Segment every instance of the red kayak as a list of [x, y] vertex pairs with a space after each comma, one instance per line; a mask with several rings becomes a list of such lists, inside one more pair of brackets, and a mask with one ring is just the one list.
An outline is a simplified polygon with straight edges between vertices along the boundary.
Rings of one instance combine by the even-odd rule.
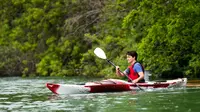
[[87, 93], [91, 93], [108, 92], [117, 92], [128, 91], [137, 90], [142, 88], [143, 90], [147, 89], [160, 88], [164, 88], [181, 87], [185, 87], [187, 82], [187, 78], [180, 78], [178, 79], [162, 81], [151, 81], [143, 83], [137, 83], [137, 85], [133, 84], [123, 80], [115, 79], [111, 79], [99, 81], [93, 82], [87, 82], [86, 84], [82, 85], [64, 84], [58, 84], [48, 83], [47, 82], [46, 87], [54, 93], [57, 94], [74, 94]]

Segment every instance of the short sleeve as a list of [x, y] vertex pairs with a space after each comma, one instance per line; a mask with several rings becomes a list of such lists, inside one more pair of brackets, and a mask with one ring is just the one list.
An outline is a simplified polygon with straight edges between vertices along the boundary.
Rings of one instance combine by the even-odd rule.
[[137, 63], [133, 66], [135, 67], [133, 68], [135, 72], [136, 70], [137, 74], [139, 72], [143, 72], [141, 64]]
[[127, 74], [131, 73], [130, 72], [129, 68], [127, 68], [124, 72]]

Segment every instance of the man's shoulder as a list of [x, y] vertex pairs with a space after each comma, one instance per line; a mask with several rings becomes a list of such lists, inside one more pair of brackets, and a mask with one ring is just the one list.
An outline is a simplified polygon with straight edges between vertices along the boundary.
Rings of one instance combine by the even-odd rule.
[[136, 62], [133, 67], [134, 68], [142, 68], [142, 64], [141, 64], [138, 62]]
[[137, 61], [134, 65], [133, 69], [137, 72], [139, 72], [143, 71], [143, 66], [138, 62]]
[[133, 65], [136, 66], [142, 66], [141, 63], [137, 62]]

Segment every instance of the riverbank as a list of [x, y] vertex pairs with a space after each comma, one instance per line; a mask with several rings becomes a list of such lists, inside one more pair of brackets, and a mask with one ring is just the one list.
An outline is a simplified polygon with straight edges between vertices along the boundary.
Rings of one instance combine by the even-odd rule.
[[186, 86], [189, 87], [200, 87], [200, 80], [190, 80], [188, 81]]

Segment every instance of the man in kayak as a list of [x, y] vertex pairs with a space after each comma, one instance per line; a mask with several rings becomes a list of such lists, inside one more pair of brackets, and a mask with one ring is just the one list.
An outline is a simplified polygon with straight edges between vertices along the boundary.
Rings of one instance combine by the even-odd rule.
[[[136, 83], [140, 83], [145, 82], [144, 77], [144, 70], [143, 66], [139, 63], [137, 61], [137, 55], [136, 51], [128, 51], [126, 55], [127, 55], [127, 60], [129, 64], [130, 62], [130, 66], [122, 73], [121, 71], [120, 73], [119, 66], [116, 66], [116, 74], [119, 76], [123, 76], [125, 75], [129, 77], [130, 79], [127, 81], [134, 83], [134, 84]], [[132, 80], [132, 81], [130, 80], [131, 78]]]

